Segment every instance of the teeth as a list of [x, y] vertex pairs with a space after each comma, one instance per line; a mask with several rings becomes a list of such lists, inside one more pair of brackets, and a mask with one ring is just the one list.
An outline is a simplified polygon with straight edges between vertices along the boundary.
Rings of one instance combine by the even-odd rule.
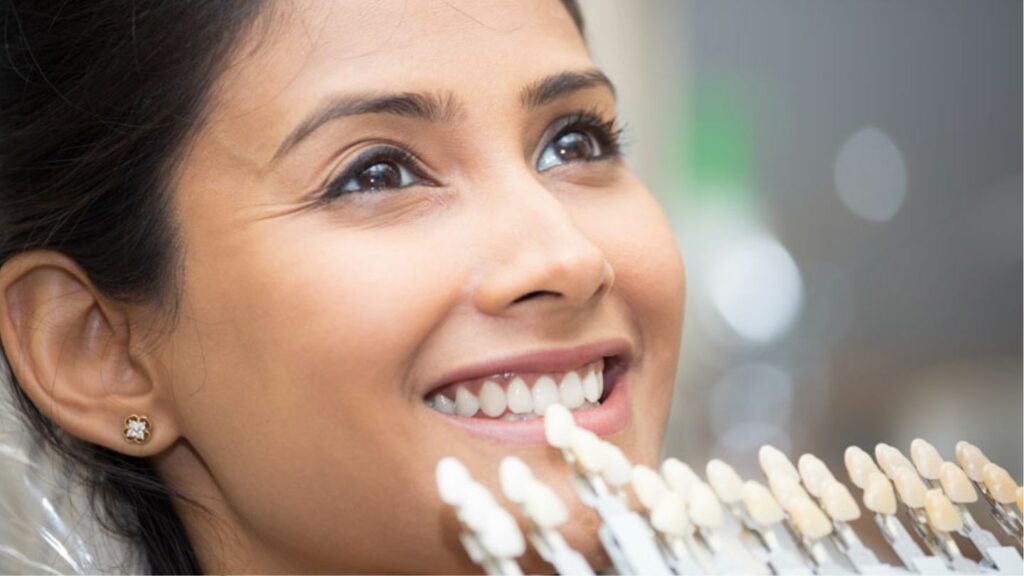
[[983, 452], [977, 447], [965, 441], [961, 441], [956, 444], [955, 451], [956, 457], [965, 472], [970, 479], [976, 482], [983, 482], [982, 471], [983, 466], [990, 461]]
[[584, 403], [584, 394], [581, 380], [579, 376], [576, 372], [569, 372], [563, 378], [559, 388], [559, 396], [561, 403], [571, 409], [579, 408]]
[[708, 482], [714, 490], [721, 501], [727, 504], [733, 504], [742, 499], [743, 481], [733, 468], [726, 463], [717, 459], [712, 459], [706, 466], [706, 475]]
[[536, 480], [531, 479], [525, 489], [524, 511], [540, 528], [553, 529], [565, 523], [569, 518], [569, 513], [563, 502], [550, 487]]
[[944, 462], [939, 469], [939, 476], [942, 487], [948, 496], [953, 502], [961, 504], [967, 504], [975, 502], [978, 498], [977, 493], [965, 472], [958, 466], [951, 462]]
[[476, 414], [479, 408], [479, 403], [477, 397], [463, 387], [459, 387], [456, 392], [455, 405], [455, 411], [457, 415], [465, 417], [471, 417]]
[[559, 404], [556, 404], [549, 407], [544, 416], [545, 436], [549, 444], [556, 448], [568, 448], [571, 444], [575, 423], [571, 414], [567, 408]]
[[617, 488], [626, 484], [630, 481], [632, 473], [632, 465], [622, 451], [615, 445], [605, 441], [602, 442], [606, 453], [606, 462], [602, 471], [602, 475], [606, 482], [610, 485]]
[[720, 502], [709, 485], [703, 482], [699, 481], [691, 487], [688, 508], [690, 520], [695, 525], [702, 528], [719, 528], [723, 522], [723, 516]]
[[690, 497], [691, 488], [697, 483], [701, 481], [688, 465], [673, 457], [665, 460], [662, 464], [661, 469], [661, 473], [670, 489], [676, 492], [686, 500]]
[[892, 485], [886, 476], [879, 471], [869, 473], [865, 481], [863, 500], [865, 507], [876, 513], [890, 515], [896, 513], [897, 507], [894, 491]]
[[996, 501], [1003, 504], [1009, 504], [1013, 503], [1016, 497], [1017, 484], [1005, 469], [989, 461], [982, 469], [983, 480], [986, 487]]
[[844, 458], [844, 462], [851, 480], [858, 488], [864, 489], [869, 475], [874, 472], [881, 472], [872, 459], [870, 455], [860, 448], [855, 446], [851, 446], [845, 451]]
[[558, 387], [553, 378], [546, 376], [541, 376], [534, 385], [532, 392], [533, 398], [534, 412], [539, 415], [542, 415], [549, 405], [559, 403], [559, 397]]
[[599, 407], [603, 389], [602, 363], [598, 362], [586, 366], [583, 378], [578, 371], [570, 371], [560, 375], [540, 374], [531, 386], [524, 377], [507, 373], [494, 376], [480, 382], [478, 388], [469, 383], [454, 386], [452, 391], [434, 393], [424, 401], [430, 407], [440, 412], [468, 417], [483, 417], [515, 420], [540, 417], [551, 404], [561, 404], [572, 410], [585, 410]]
[[929, 524], [935, 529], [942, 532], [959, 532], [963, 527], [963, 522], [950, 500], [943, 493], [941, 489], [931, 489], [926, 493], [925, 500], [925, 508]]
[[896, 448], [886, 444], [881, 443], [876, 446], [875, 453], [878, 464], [888, 477], [894, 480], [898, 469], [902, 467], [910, 468], [916, 476], [916, 470], [911, 462]]
[[522, 378], [515, 377], [509, 385], [507, 393], [507, 404], [510, 411], [517, 414], [527, 414], [533, 412], [533, 402], [532, 395], [529, 388]]
[[659, 500], [669, 491], [667, 486], [664, 481], [658, 473], [649, 467], [642, 465], [638, 465], [633, 468], [631, 475], [632, 484], [634, 493], [642, 506], [649, 511], [654, 509]]
[[766, 477], [770, 477], [774, 475], [781, 474], [788, 476], [797, 482], [801, 481], [799, 473], [787, 456], [783, 452], [772, 446], [768, 445], [763, 445], [758, 452], [759, 463]]
[[822, 507], [831, 518], [839, 522], [850, 522], [860, 517], [860, 510], [846, 486], [832, 478], [825, 480], [820, 487]]
[[835, 480], [833, 476], [825, 464], [818, 458], [811, 454], [804, 454], [799, 458], [798, 463], [799, 472], [804, 485], [809, 493], [815, 497], [821, 497], [821, 486], [828, 480]]
[[693, 525], [689, 523], [686, 507], [686, 501], [677, 493], [670, 491], [666, 491], [663, 497], [659, 498], [650, 513], [650, 520], [653, 527], [660, 532], [672, 536], [687, 536], [693, 532]]
[[763, 527], [767, 528], [783, 520], [784, 512], [767, 488], [756, 481], [748, 480], [743, 485], [742, 495], [744, 504], [752, 520]]
[[603, 373], [599, 370], [589, 370], [582, 381], [582, 387], [584, 398], [590, 402], [598, 402], [603, 393]]
[[942, 457], [934, 446], [922, 439], [919, 438], [912, 441], [911, 446], [911, 457], [913, 462], [921, 476], [929, 480], [935, 480], [939, 479], [939, 472], [943, 461]]
[[501, 415], [505, 411], [506, 405], [506, 393], [498, 383], [488, 380], [481, 387], [479, 399], [479, 405], [482, 412], [486, 415], [493, 418]]
[[516, 456], [507, 456], [501, 462], [499, 466], [499, 478], [502, 491], [509, 500], [520, 505], [524, 502], [526, 497], [526, 489], [530, 482], [534, 480], [532, 473], [524, 462]]
[[830, 534], [833, 528], [832, 523], [822, 510], [807, 497], [799, 497], [791, 504], [790, 514], [798, 530], [811, 540], [816, 540]]
[[810, 499], [807, 493], [798, 481], [787, 475], [783, 474], [775, 474], [769, 477], [769, 484], [772, 492], [778, 502], [785, 510], [789, 511], [791, 506], [797, 499], [804, 498]]
[[455, 402], [442, 394], [437, 394], [430, 400], [430, 406], [436, 410], [446, 414], [454, 414], [456, 410]]
[[895, 473], [894, 483], [901, 499], [908, 507], [915, 509], [922, 508], [925, 503], [925, 496], [927, 489], [920, 477], [913, 468], [905, 467], [899, 467]]

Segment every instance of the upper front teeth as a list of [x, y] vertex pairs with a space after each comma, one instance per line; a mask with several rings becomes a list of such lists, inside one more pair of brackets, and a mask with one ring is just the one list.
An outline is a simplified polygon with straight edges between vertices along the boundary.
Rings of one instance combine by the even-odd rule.
[[[481, 412], [488, 417], [497, 418], [504, 414], [510, 419], [515, 415], [542, 416], [549, 405], [559, 403], [571, 409], [581, 408], [586, 402], [596, 406], [604, 392], [603, 373], [603, 361], [590, 364], [583, 371], [583, 376], [573, 370], [560, 375], [550, 374], [539, 374], [534, 377], [515, 375], [509, 381], [508, 376], [494, 376], [486, 379], [476, 387], [471, 383], [460, 384], [451, 389], [436, 393], [427, 399], [427, 404], [440, 412], [467, 417], [471, 417]], [[532, 387], [527, 383], [533, 379]]]

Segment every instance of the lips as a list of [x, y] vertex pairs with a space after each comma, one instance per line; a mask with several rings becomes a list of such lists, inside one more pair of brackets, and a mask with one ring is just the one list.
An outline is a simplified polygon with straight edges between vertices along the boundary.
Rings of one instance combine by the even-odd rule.
[[535, 351], [515, 356], [490, 360], [457, 368], [436, 381], [424, 396], [424, 401], [439, 416], [474, 433], [505, 441], [520, 442], [544, 442], [543, 423], [539, 417], [550, 403], [560, 403], [571, 409], [578, 424], [604, 436], [624, 427], [628, 420], [626, 376], [635, 354], [628, 340], [612, 339], [564, 349]]

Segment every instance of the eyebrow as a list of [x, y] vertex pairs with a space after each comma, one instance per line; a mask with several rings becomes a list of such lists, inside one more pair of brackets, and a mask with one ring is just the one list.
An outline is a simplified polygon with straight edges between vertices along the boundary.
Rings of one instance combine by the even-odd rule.
[[[340, 118], [368, 114], [382, 114], [422, 120], [434, 123], [450, 123], [464, 115], [464, 108], [452, 93], [401, 92], [388, 94], [374, 93], [361, 93], [335, 96], [319, 106], [284, 139], [270, 162], [275, 162], [323, 125]], [[519, 98], [521, 105], [527, 109], [535, 109], [582, 90], [597, 87], [606, 87], [615, 98], [616, 92], [614, 85], [604, 73], [595, 68], [574, 71], [566, 71], [548, 76], [527, 85], [520, 91]]]

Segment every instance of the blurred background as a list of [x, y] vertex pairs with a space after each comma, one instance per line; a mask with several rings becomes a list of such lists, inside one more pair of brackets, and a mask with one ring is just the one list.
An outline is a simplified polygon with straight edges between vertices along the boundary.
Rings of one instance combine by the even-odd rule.
[[758, 475], [756, 449], [768, 442], [794, 456], [814, 452], [845, 480], [842, 451], [853, 443], [869, 450], [882, 441], [908, 452], [913, 437], [927, 438], [950, 460], [956, 440], [970, 440], [1021, 480], [1024, 386], [1022, 371], [1022, 213], [1022, 3], [1015, 0], [917, 0], [824, 2], [820, 0], [582, 0], [594, 58], [618, 86], [630, 161], [662, 203], [676, 231], [688, 270], [687, 310], [677, 388], [663, 455], [680, 457], [699, 470], [710, 457], [724, 458], [746, 476]]

